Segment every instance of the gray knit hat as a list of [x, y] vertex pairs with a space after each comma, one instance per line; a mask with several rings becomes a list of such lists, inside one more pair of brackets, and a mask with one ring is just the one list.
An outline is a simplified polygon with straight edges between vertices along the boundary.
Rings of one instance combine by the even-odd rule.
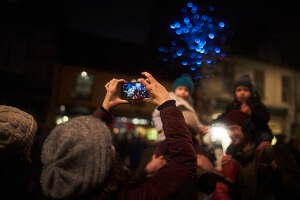
[[37, 129], [37, 124], [34, 118], [29, 114], [14, 107], [4, 105], [0, 105], [0, 154], [9, 155], [24, 155], [29, 156], [29, 153], [32, 146], [34, 137]]
[[102, 185], [110, 170], [112, 161], [112, 137], [111, 132], [105, 123], [96, 118], [89, 116], [82, 116], [80, 117], [76, 117], [63, 124], [61, 124], [54, 128], [46, 139], [43, 145], [42, 150], [41, 160], [44, 165], [41, 176], [41, 184], [43, 192], [46, 196], [57, 199], [70, 198], [81, 195]]

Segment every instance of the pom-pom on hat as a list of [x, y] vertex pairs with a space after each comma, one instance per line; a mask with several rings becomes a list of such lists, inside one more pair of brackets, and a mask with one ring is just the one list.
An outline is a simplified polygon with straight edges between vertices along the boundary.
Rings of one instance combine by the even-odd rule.
[[175, 91], [178, 86], [186, 86], [188, 89], [191, 95], [194, 91], [194, 83], [190, 75], [188, 74], [184, 74], [178, 78], [174, 81], [172, 89]]
[[36, 131], [37, 131], [37, 124], [33, 116], [17, 108], [9, 106], [4, 105], [0, 105], [0, 154], [5, 155], [22, 155], [29, 156], [30, 150], [32, 146]]
[[249, 88], [252, 93], [253, 93], [254, 89], [254, 86], [253, 81], [249, 74], [247, 74], [242, 76], [237, 80], [235, 81], [233, 91], [235, 91], [235, 89], [239, 86], [245, 86]]

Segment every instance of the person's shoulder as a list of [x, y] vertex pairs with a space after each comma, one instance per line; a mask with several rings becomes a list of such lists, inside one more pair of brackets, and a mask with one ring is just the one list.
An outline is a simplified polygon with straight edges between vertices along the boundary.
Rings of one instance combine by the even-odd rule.
[[168, 92], [171, 98], [175, 100], [179, 99], [178, 98], [174, 92], [172, 91], [170, 91]]
[[254, 92], [252, 96], [247, 102], [249, 104], [251, 104], [264, 105], [258, 92]]
[[192, 104], [193, 104], [192, 99], [189, 99], [188, 101], [181, 98], [177, 96], [176, 96], [174, 92], [169, 92], [171, 98], [176, 101], [176, 107], [178, 107], [182, 110], [189, 110], [195, 112], [195, 111]]
[[252, 108], [250, 109], [259, 110], [263, 109], [265, 110], [267, 109], [266, 105], [258, 98], [252, 98], [251, 100], [247, 101], [247, 104]]
[[227, 112], [231, 111], [232, 110], [237, 109], [239, 106], [238, 102], [234, 100], [232, 101], [226, 105], [225, 110]]

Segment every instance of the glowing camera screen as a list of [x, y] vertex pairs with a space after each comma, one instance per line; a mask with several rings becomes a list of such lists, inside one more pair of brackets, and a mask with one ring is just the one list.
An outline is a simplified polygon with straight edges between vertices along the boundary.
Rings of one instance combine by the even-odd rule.
[[145, 87], [139, 82], [131, 82], [133, 83], [128, 83], [122, 84], [121, 89], [121, 97], [122, 99], [131, 100], [137, 100], [142, 99], [148, 97], [148, 93]]

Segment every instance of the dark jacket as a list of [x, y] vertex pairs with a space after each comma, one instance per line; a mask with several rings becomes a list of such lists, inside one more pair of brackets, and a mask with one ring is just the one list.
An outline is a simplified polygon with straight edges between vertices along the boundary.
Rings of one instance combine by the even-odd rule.
[[1, 200], [16, 199], [22, 199], [27, 200], [31, 199], [30, 195], [32, 187], [32, 181], [29, 176], [30, 165], [29, 164], [24, 158], [19, 156], [13, 157], [9, 157], [1, 156], [0, 161], [0, 198]]
[[[151, 199], [155, 200], [164, 199], [173, 199], [184, 186], [189, 181], [195, 176], [196, 166], [196, 155], [191, 138], [191, 134], [189, 132], [181, 111], [176, 107], [175, 102], [168, 105], [165, 103], [159, 107], [159, 108], [167, 143], [169, 147], [169, 156], [167, 164], [158, 171], [155, 175], [139, 186], [133, 189], [128, 190], [125, 188], [119, 192], [117, 199], [132, 199], [137, 200], [139, 199], [144, 200]], [[101, 119], [109, 123], [111, 120], [111, 113], [102, 110], [98, 108], [94, 113], [93, 116]], [[104, 199], [100, 197], [96, 199]]]

